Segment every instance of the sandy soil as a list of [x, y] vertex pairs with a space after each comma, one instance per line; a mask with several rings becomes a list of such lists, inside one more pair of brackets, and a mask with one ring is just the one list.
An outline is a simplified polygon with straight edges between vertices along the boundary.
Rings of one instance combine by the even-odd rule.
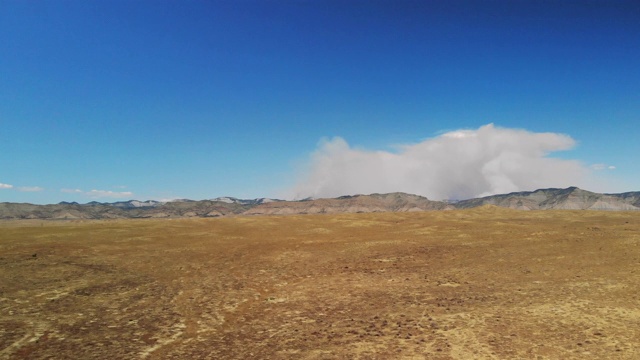
[[67, 222], [20, 221], [0, 223], [0, 359], [519, 359], [640, 359], [640, 212], [543, 211], [528, 212], [489, 208], [459, 211], [404, 213], [244, 217], [213, 219], [138, 220]]

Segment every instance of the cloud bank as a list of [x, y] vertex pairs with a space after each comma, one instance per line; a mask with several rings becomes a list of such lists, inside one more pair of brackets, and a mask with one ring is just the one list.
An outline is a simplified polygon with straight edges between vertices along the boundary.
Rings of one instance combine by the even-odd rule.
[[592, 169], [597, 171], [606, 170], [615, 170], [616, 168], [615, 166], [599, 163], [597, 164], [593, 164], [589, 167]]
[[18, 191], [25, 192], [39, 192], [44, 190], [44, 188], [37, 186], [24, 186], [18, 188]]
[[450, 199], [463, 199], [517, 191], [535, 190], [539, 188], [581, 186], [590, 172], [588, 167], [576, 160], [566, 160], [548, 157], [550, 153], [572, 149], [576, 143], [570, 136], [554, 133], [538, 133], [517, 129], [502, 128], [489, 124], [474, 130], [460, 130], [448, 132], [415, 144], [401, 146], [397, 152], [363, 150], [351, 148], [346, 141], [339, 137], [322, 141], [317, 150], [312, 154], [306, 171], [302, 173], [296, 185], [284, 195], [297, 200], [308, 197], [334, 197], [343, 195], [400, 192], [418, 194], [435, 200]]
[[61, 189], [60, 191], [64, 193], [73, 193], [80, 194], [84, 193], [82, 190], [78, 189]]
[[85, 191], [78, 189], [61, 189], [60, 191], [64, 193], [74, 194], [78, 194], [90, 197], [91, 198], [127, 198], [133, 196], [133, 192], [127, 191], [122, 192], [118, 192], [106, 190], [95, 190]]
[[44, 188], [37, 186], [23, 186], [15, 187], [12, 185], [8, 184], [0, 183], [0, 189], [13, 189], [22, 192], [39, 192], [44, 190]]
[[105, 197], [112, 198], [124, 198], [129, 197], [133, 195], [133, 193], [128, 191], [122, 192], [117, 192], [105, 190], [92, 190], [85, 193], [87, 194], [87, 195], [94, 198], [101, 198]]

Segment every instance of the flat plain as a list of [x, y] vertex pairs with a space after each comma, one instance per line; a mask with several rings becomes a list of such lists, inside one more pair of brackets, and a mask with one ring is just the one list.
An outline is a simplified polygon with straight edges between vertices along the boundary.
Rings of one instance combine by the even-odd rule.
[[484, 207], [467, 210], [401, 213], [270, 216], [217, 218], [78, 221], [8, 221], [0, 223], [0, 359], [483, 359], [640, 359], [640, 212], [552, 211], [520, 211]]

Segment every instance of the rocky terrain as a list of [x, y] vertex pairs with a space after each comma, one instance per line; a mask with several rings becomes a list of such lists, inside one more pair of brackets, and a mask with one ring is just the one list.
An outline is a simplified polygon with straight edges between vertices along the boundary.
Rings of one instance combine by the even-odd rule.
[[455, 204], [457, 208], [470, 208], [485, 205], [493, 205], [506, 208], [525, 210], [547, 210], [551, 209], [566, 210], [614, 210], [619, 211], [636, 210], [640, 210], [640, 192], [630, 192], [618, 194], [603, 194], [595, 193], [580, 189], [576, 187], [570, 187], [565, 189], [542, 189], [531, 192], [518, 192], [501, 195], [496, 195], [480, 198], [461, 201]]
[[131, 218], [164, 218], [187, 217], [216, 217], [242, 213], [252, 206], [218, 201], [204, 200], [202, 201], [179, 201], [163, 203], [157, 203], [147, 206], [125, 206], [121, 203], [100, 203], [94, 202], [86, 204], [68, 203], [63, 203], [48, 205], [40, 205], [13, 203], [0, 203], [0, 219], [108, 219]]
[[228, 197], [197, 201], [191, 200], [179, 200], [168, 202], [130, 200], [122, 202], [108, 203], [91, 202], [86, 204], [64, 202], [50, 205], [38, 205], [18, 203], [0, 203], [0, 219], [94, 219], [214, 217], [234, 215], [278, 215], [336, 213], [403, 212], [462, 209], [488, 205], [521, 210], [548, 210], [552, 209], [575, 210], [640, 210], [640, 192], [631, 192], [619, 194], [601, 194], [591, 192], [574, 187], [563, 189], [542, 189], [530, 192], [519, 192], [453, 202], [433, 201], [421, 196], [402, 193], [345, 196], [328, 199], [309, 199], [298, 201], [286, 201], [263, 198], [259, 199], [245, 200]]
[[436, 201], [432, 201], [424, 197], [420, 196], [402, 193], [392, 193], [388, 194], [380, 194], [364, 195], [346, 196], [330, 199], [318, 199], [299, 201], [280, 201], [267, 203], [256, 206], [244, 212], [247, 215], [279, 215], [302, 214], [337, 213], [358, 213], [381, 212], [405, 212], [452, 209], [455, 208], [446, 202]]

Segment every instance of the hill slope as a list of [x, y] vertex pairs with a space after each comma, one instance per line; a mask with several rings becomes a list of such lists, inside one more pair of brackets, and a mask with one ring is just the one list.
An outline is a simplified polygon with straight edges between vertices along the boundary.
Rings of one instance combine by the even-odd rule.
[[565, 189], [541, 189], [530, 192], [518, 192], [507, 194], [497, 195], [461, 201], [455, 204], [457, 208], [470, 208], [485, 205], [493, 205], [501, 207], [524, 210], [546, 210], [550, 209], [573, 210], [615, 210], [619, 211], [630, 210], [640, 210], [640, 192], [632, 192], [620, 194], [601, 194], [591, 192], [574, 187], [570, 187]]
[[516, 192], [460, 201], [455, 203], [443, 201], [433, 201], [421, 196], [403, 193], [378, 194], [346, 196], [324, 199], [310, 199], [299, 201], [289, 201], [265, 199], [244, 200], [228, 197], [197, 201], [185, 200], [166, 202], [133, 200], [129, 201], [110, 203], [91, 202], [86, 204], [63, 202], [58, 204], [40, 205], [17, 203], [0, 203], [0, 219], [102, 219], [137, 218], [214, 217], [236, 215], [279, 215], [302, 214], [338, 213], [404, 212], [461, 209], [490, 205], [506, 208], [522, 210], [604, 210], [621, 211], [640, 210], [640, 192], [630, 192], [619, 194], [602, 194], [591, 192], [574, 187], [563, 189], [543, 189], [527, 192]]
[[402, 193], [392, 193], [388, 194], [378, 194], [366, 195], [344, 196], [338, 198], [328, 199], [321, 199], [297, 201], [280, 201], [261, 204], [250, 209], [243, 214], [249, 215], [265, 215], [306, 214], [329, 213], [358, 213], [381, 212], [404, 212], [434, 210], [454, 209], [449, 204], [439, 201], [433, 201], [421, 196]]

